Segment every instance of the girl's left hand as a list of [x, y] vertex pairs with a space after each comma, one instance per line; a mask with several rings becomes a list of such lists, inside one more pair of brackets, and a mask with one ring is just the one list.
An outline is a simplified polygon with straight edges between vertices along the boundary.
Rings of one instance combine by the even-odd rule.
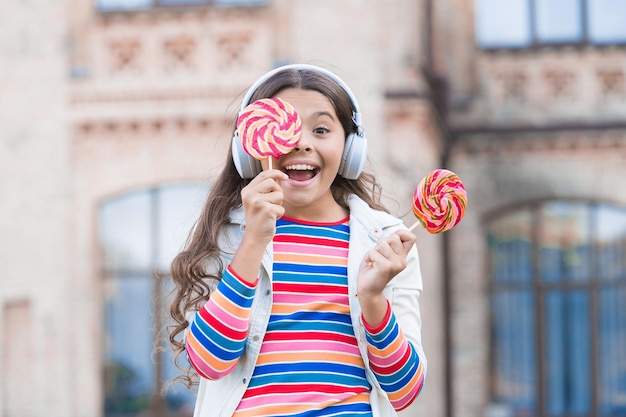
[[399, 273], [407, 267], [407, 256], [416, 239], [415, 235], [407, 230], [398, 230], [392, 234], [379, 240], [374, 248], [369, 251], [365, 256], [359, 270], [357, 281], [357, 293], [359, 298], [368, 297], [377, 297], [381, 295], [386, 285]]

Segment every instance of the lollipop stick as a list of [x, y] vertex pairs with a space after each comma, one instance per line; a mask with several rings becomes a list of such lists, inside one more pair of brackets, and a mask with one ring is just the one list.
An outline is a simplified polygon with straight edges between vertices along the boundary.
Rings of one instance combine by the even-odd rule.
[[416, 221], [413, 225], [409, 227], [408, 231], [412, 231], [421, 223], [418, 221]]
[[272, 168], [273, 163], [272, 165], [272, 163], [273, 159], [271, 155], [268, 159], [269, 159], [269, 167], [270, 171]]

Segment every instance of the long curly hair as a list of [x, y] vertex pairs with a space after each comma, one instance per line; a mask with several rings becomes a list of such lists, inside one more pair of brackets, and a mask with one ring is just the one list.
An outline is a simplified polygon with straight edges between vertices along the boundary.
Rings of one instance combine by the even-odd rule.
[[[224, 167], [208, 196], [200, 216], [191, 232], [184, 249], [174, 258], [170, 267], [175, 286], [173, 299], [168, 310], [174, 323], [168, 328], [169, 340], [175, 354], [175, 363], [184, 373], [174, 379], [190, 387], [197, 382], [195, 373], [189, 364], [181, 365], [181, 358], [185, 350], [184, 333], [189, 324], [185, 314], [198, 310], [207, 301], [225, 266], [220, 258], [219, 237], [222, 231], [229, 221], [231, 211], [241, 205], [241, 191], [251, 181], [240, 177], [233, 162], [232, 151], [229, 150]], [[318, 91], [327, 97], [333, 104], [338, 117], [346, 134], [357, 132], [357, 127], [352, 118], [353, 109], [350, 99], [345, 90], [334, 81], [319, 72], [308, 69], [298, 69], [290, 68], [276, 73], [257, 88], [250, 101], [276, 96], [281, 91], [288, 88], [295, 88]], [[381, 187], [372, 174], [363, 171], [356, 180], [348, 180], [338, 175], [331, 186], [332, 193], [336, 201], [345, 208], [349, 208], [347, 201], [350, 194], [355, 194], [366, 202], [373, 208], [387, 212], [381, 201]], [[206, 267], [207, 263], [212, 265], [209, 272]]]

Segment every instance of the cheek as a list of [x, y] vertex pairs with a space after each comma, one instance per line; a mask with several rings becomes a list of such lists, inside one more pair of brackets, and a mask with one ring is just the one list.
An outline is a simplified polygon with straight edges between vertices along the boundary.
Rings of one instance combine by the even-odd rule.
[[343, 150], [343, 146], [338, 146], [332, 145], [334, 146], [324, 146], [323, 149], [317, 149], [323, 157], [324, 163], [327, 168], [338, 168], [342, 158]]
[[336, 161], [337, 167], [341, 162], [341, 161], [344, 151], [345, 141], [342, 137], [334, 146], [332, 150], [333, 157]]

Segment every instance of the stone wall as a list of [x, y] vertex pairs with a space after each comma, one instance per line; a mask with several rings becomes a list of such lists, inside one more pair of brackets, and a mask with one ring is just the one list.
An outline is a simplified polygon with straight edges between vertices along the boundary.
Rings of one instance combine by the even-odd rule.
[[73, 255], [70, 251], [71, 236], [69, 138], [66, 128], [69, 120], [65, 61], [67, 22], [64, 15], [66, 2], [57, 0], [48, 2], [4, 2], [0, 8], [0, 242], [0, 263], [2, 267], [0, 274], [0, 373], [0, 407], [6, 415], [34, 416], [43, 415], [62, 415], [69, 409], [72, 396], [68, 389], [72, 385], [67, 370], [71, 365], [69, 336], [72, 332], [71, 298], [67, 297]]
[[[0, 8], [0, 227], [2, 272], [0, 279], [0, 407], [7, 416], [102, 416], [102, 295], [100, 249], [98, 245], [98, 207], [105, 201], [135, 189], [188, 181], [211, 182], [223, 163], [239, 101], [252, 81], [279, 63], [301, 62], [324, 66], [342, 77], [359, 99], [374, 171], [385, 187], [389, 208], [412, 224], [410, 201], [414, 187], [424, 173], [438, 165], [441, 146], [427, 88], [422, 72], [424, 62], [423, 3], [405, 0], [392, 3], [351, 1], [308, 1], [278, 0], [254, 7], [197, 7], [104, 14], [98, 13], [91, 1], [76, 0], [42, 2], [4, 2]], [[419, 231], [419, 242], [425, 286], [422, 308], [425, 346], [429, 356], [429, 377], [423, 396], [404, 415], [421, 416], [442, 415], [442, 377], [440, 292], [438, 239]]]

